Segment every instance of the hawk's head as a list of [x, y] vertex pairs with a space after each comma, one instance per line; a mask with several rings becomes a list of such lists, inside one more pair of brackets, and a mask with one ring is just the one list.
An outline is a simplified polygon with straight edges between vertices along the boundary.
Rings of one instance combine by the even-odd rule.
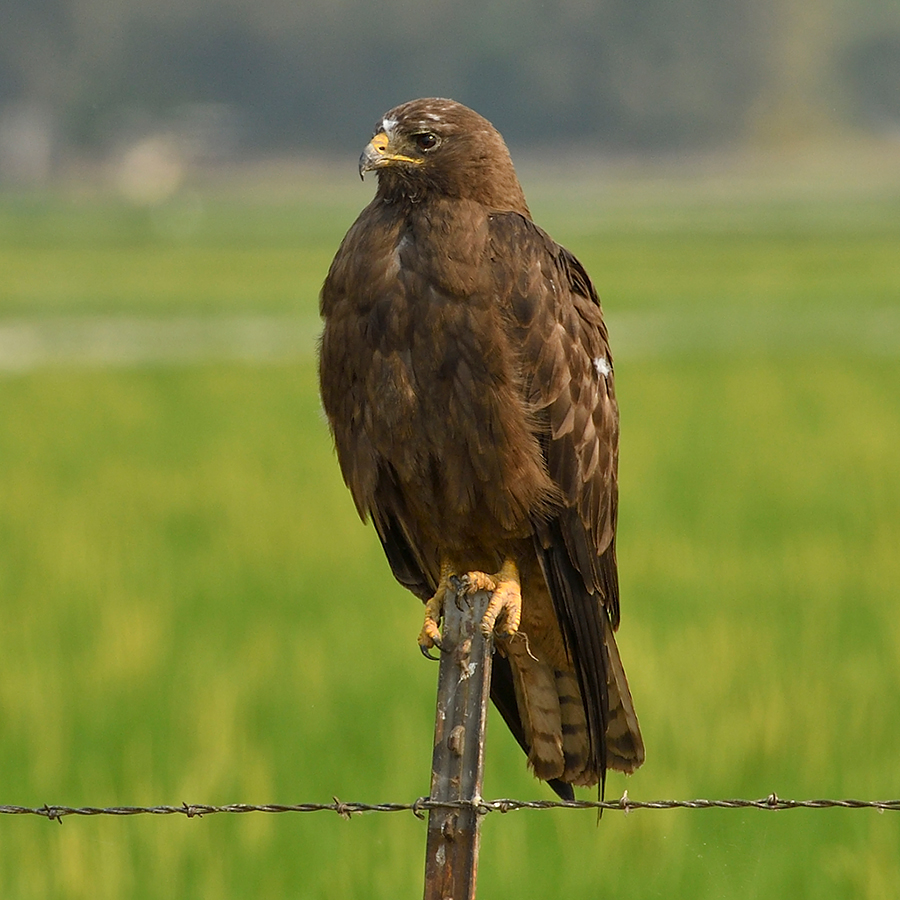
[[485, 118], [459, 103], [447, 99], [427, 98], [407, 102], [388, 111], [376, 127], [375, 134], [361, 155], [359, 165], [360, 176], [373, 169], [379, 175], [379, 195], [386, 199], [406, 198], [417, 202], [434, 195], [474, 200], [493, 209], [529, 214], [508, 150], [500, 134]]

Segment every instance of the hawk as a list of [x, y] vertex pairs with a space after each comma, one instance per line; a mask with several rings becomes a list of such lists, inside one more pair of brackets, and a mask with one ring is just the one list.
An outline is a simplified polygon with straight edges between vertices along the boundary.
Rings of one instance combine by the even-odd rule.
[[425, 619], [418, 641], [424, 654], [437, 644], [443, 604], [461, 582], [470, 593], [485, 589], [492, 594], [481, 628], [496, 637], [491, 696], [536, 773], [564, 798], [574, 797], [572, 786], [603, 785], [607, 768], [631, 773], [644, 761], [644, 747], [614, 635], [620, 619], [615, 547], [619, 424], [608, 338], [596, 289], [579, 261], [534, 224], [505, 143], [488, 120], [455, 101], [431, 98], [406, 102], [385, 114], [360, 159], [359, 173], [376, 172], [377, 192], [340, 244], [321, 291], [320, 390], [342, 473], [362, 520], [372, 519], [395, 578], [425, 603]]

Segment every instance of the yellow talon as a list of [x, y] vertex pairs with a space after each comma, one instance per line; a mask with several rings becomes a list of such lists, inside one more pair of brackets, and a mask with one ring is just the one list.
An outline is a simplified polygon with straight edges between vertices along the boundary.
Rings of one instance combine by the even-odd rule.
[[440, 637], [439, 624], [442, 619], [444, 598], [446, 592], [444, 588], [439, 586], [435, 594], [426, 602], [424, 622], [418, 638], [419, 645], [423, 653], [435, 646], [440, 647]]
[[518, 632], [522, 613], [522, 601], [519, 574], [515, 563], [511, 558], [506, 558], [499, 572], [491, 575], [481, 572], [470, 572], [463, 579], [469, 594], [483, 590], [490, 591], [492, 595], [480, 626], [482, 633], [488, 638], [495, 630], [499, 637], [510, 638]]
[[481, 632], [487, 637], [496, 632], [498, 637], [511, 638], [517, 633], [521, 622], [522, 604], [519, 574], [515, 561], [506, 557], [499, 572], [494, 575], [472, 570], [458, 580], [449, 561], [442, 561], [440, 581], [434, 595], [426, 602], [424, 622], [417, 640], [423, 654], [433, 659], [428, 652], [434, 646], [441, 648], [441, 636], [439, 628], [448, 592], [456, 594], [458, 583], [462, 583], [466, 594], [471, 595], [481, 591], [491, 592], [491, 598], [480, 625]]
[[417, 640], [421, 651], [426, 656], [432, 658], [428, 651], [433, 647], [441, 648], [441, 637], [439, 627], [443, 614], [444, 603], [446, 598], [450, 580], [453, 575], [452, 566], [446, 561], [442, 561], [440, 581], [434, 595], [425, 604], [425, 615], [423, 625]]

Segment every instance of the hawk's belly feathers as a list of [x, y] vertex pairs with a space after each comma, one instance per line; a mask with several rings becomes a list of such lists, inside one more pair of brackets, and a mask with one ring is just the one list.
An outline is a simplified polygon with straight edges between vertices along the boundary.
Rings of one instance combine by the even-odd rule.
[[416, 267], [403, 268], [403, 242], [411, 239], [396, 232], [394, 251], [380, 256], [364, 281], [368, 288], [362, 295], [345, 293], [333, 297], [322, 347], [322, 364], [331, 372], [340, 372], [340, 382], [322, 395], [333, 429], [343, 473], [362, 513], [372, 510], [379, 479], [387, 478], [396, 484], [418, 526], [453, 545], [480, 544], [488, 531], [494, 545], [505, 539], [527, 537], [531, 532], [530, 518], [546, 509], [554, 494], [524, 395], [518, 354], [504, 324], [503, 312], [493, 303], [480, 302], [442, 282], [439, 261], [429, 267], [420, 261], [432, 258], [420, 245], [415, 248]]

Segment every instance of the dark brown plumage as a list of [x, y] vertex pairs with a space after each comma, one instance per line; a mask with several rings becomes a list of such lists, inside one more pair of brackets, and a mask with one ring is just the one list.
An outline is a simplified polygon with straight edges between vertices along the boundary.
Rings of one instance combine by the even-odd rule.
[[398, 106], [385, 115], [360, 160], [360, 172], [377, 171], [378, 192], [345, 236], [322, 289], [321, 392], [344, 477], [363, 520], [371, 516], [396, 579], [428, 604], [420, 643], [424, 650], [435, 642], [443, 592], [450, 576], [471, 573], [471, 587], [496, 587], [496, 654], [491, 696], [538, 774], [564, 796], [572, 796], [571, 784], [602, 784], [607, 766], [630, 773], [642, 763], [645, 752], [613, 633], [620, 620], [615, 544], [617, 501], [618, 414], [607, 334], [595, 288], [578, 260], [533, 223], [503, 138], [482, 116], [451, 100], [421, 99]]

